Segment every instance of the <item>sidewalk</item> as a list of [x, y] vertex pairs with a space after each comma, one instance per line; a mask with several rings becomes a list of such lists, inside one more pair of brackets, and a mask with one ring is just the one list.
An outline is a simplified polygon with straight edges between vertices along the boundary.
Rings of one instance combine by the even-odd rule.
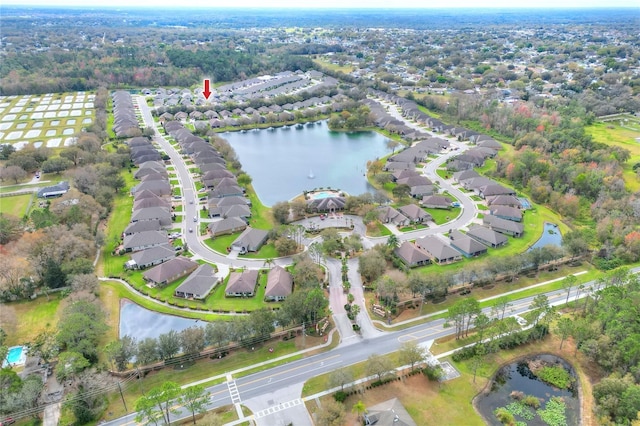
[[[416, 322], [435, 316], [443, 314], [448, 312], [448, 310], [442, 310], [415, 318], [388, 325], [382, 321], [376, 320], [371, 320], [376, 324], [388, 329], [392, 329], [400, 325], [410, 324]], [[516, 294], [520, 292], [539, 287], [562, 280], [567, 277], [565, 276], [546, 281], [526, 287], [489, 297], [479, 300], [480, 303], [496, 299], [507, 295]], [[586, 271], [581, 271], [571, 275], [578, 276], [588, 273]]]
[[[187, 388], [192, 386], [204, 384], [221, 378], [232, 378], [235, 374], [264, 366], [306, 353], [326, 347], [332, 344], [333, 340], [333, 336], [337, 331], [336, 327], [328, 333], [327, 342], [316, 346], [285, 355], [269, 360], [254, 364], [231, 371], [207, 378], [182, 386], [182, 388]], [[338, 338], [340, 337], [338, 333]]]

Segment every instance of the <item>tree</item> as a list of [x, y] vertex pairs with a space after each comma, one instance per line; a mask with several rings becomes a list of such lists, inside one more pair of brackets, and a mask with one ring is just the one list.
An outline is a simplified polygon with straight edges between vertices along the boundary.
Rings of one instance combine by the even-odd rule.
[[333, 388], [340, 386], [342, 392], [344, 390], [344, 386], [354, 381], [352, 370], [348, 367], [342, 367], [332, 371], [329, 376], [329, 386]]
[[71, 146], [63, 150], [59, 155], [63, 158], [68, 160], [72, 162], [74, 166], [77, 166], [84, 153], [81, 149], [75, 146]]
[[534, 325], [537, 325], [541, 318], [546, 315], [550, 307], [547, 296], [543, 294], [539, 294], [534, 298], [530, 307], [534, 316]]
[[205, 330], [201, 327], [193, 326], [183, 330], [179, 333], [180, 339], [179, 338], [182, 351], [184, 354], [193, 356], [194, 358], [204, 349], [205, 345]]
[[409, 196], [411, 192], [411, 188], [406, 184], [400, 184], [398, 185], [392, 189], [392, 192], [393, 196], [400, 200], [409, 197]]
[[400, 242], [397, 236], [392, 234], [392, 235], [389, 236], [387, 240], [387, 246], [393, 249], [397, 248], [399, 246]]
[[196, 424], [195, 414], [204, 414], [207, 410], [207, 405], [210, 396], [210, 392], [206, 391], [204, 387], [196, 385], [185, 388], [179, 398], [179, 404], [185, 407], [192, 415], [193, 424]]
[[480, 342], [482, 342], [484, 338], [484, 334], [487, 329], [491, 324], [491, 321], [487, 315], [483, 313], [479, 313], [474, 320], [474, 328], [477, 334], [478, 340]]
[[44, 173], [54, 173], [58, 174], [62, 171], [69, 169], [73, 164], [73, 162], [65, 158], [56, 157], [58, 158], [51, 158], [42, 163], [41, 168]]
[[573, 326], [573, 322], [567, 317], [561, 317], [556, 323], [556, 332], [561, 336], [561, 341], [559, 349], [562, 350], [563, 344], [567, 337], [572, 334]]
[[308, 248], [308, 253], [311, 258], [315, 263], [320, 264], [324, 258], [324, 253], [321, 244], [316, 241], [311, 244]]
[[279, 256], [287, 256], [291, 255], [295, 253], [298, 247], [297, 243], [292, 239], [288, 238], [284, 236], [280, 236], [274, 243], [275, 248]]
[[365, 369], [368, 376], [373, 375], [377, 377], [377, 381], [381, 381], [394, 370], [393, 369], [391, 362], [388, 358], [375, 354], [368, 357]]
[[473, 383], [477, 382], [476, 381], [477, 370], [482, 363], [486, 354], [486, 348], [484, 344], [479, 343], [475, 345], [475, 351], [474, 355], [472, 359], [473, 379]]
[[139, 342], [137, 346], [136, 359], [136, 365], [147, 365], [153, 363], [159, 359], [158, 347], [158, 343], [156, 339], [151, 337], [148, 337], [143, 340]]
[[352, 408], [352, 412], [356, 412], [358, 416], [359, 421], [360, 420], [362, 416], [366, 411], [366, 407], [364, 403], [360, 400], [358, 400], [358, 401]]
[[[161, 412], [164, 423], [168, 425], [171, 424], [170, 415], [178, 410], [172, 408], [174, 401], [181, 395], [182, 391], [179, 385], [173, 382], [168, 381], [159, 386], [157, 386], [148, 391], [146, 396], [144, 396], [140, 399], [146, 398]], [[137, 402], [136, 404], [136, 411], [137, 409]]]
[[222, 347], [224, 344], [228, 343], [230, 339], [230, 335], [229, 324], [223, 321], [216, 321], [207, 324], [205, 330], [206, 341], [210, 344], [214, 344], [218, 347]]
[[57, 340], [62, 350], [69, 352], [77, 352], [81, 354], [91, 363], [97, 362], [98, 356], [98, 343], [108, 328], [105, 322], [105, 315], [100, 306], [86, 301], [75, 301], [64, 309], [60, 320], [58, 324], [58, 329]]
[[0, 245], [4, 245], [14, 240], [18, 239], [22, 232], [20, 224], [20, 220], [16, 217], [9, 214], [0, 213]]
[[492, 314], [497, 320], [499, 315], [500, 316], [499, 320], [503, 320], [505, 315], [506, 310], [510, 308], [513, 304], [511, 303], [511, 299], [507, 296], [501, 296], [496, 299], [491, 308]]
[[572, 275], [567, 275], [562, 281], [562, 286], [563, 290], [567, 293], [567, 298], [566, 296], [565, 304], [568, 304], [570, 292], [573, 287], [577, 282], [577, 277], [571, 274]]
[[400, 361], [403, 365], [410, 364], [410, 370], [413, 371], [415, 365], [424, 362], [426, 358], [427, 352], [425, 348], [417, 343], [414, 339], [413, 341], [404, 342], [401, 346], [399, 350], [399, 357]]
[[180, 350], [180, 338], [179, 334], [174, 330], [172, 330], [167, 333], [161, 334], [158, 338], [158, 348], [159, 354], [161, 359], [166, 360], [170, 359], [177, 355]]
[[118, 371], [124, 371], [127, 367], [131, 359], [135, 356], [137, 349], [137, 345], [135, 339], [130, 336], [126, 335], [120, 339], [109, 343], [105, 348], [105, 352], [112, 363]]
[[290, 210], [290, 206], [288, 202], [284, 201], [285, 202], [278, 202], [272, 206], [272, 214], [276, 222], [280, 224], [284, 224], [288, 222]]
[[6, 179], [14, 181], [15, 184], [18, 184], [19, 182], [27, 177], [27, 172], [21, 167], [17, 165], [11, 165], [0, 169], [0, 180], [4, 181]]
[[386, 143], [386, 146], [387, 148], [392, 150], [392, 154], [394, 154], [397, 147], [401, 145], [402, 144], [398, 141], [393, 139], [389, 139]]
[[324, 402], [321, 410], [316, 413], [316, 419], [318, 426], [341, 426], [345, 424], [345, 419], [346, 415], [344, 405], [333, 400], [329, 400]]
[[323, 292], [320, 288], [314, 288], [307, 292], [304, 302], [305, 315], [314, 325], [320, 317], [324, 316], [329, 303]]
[[252, 323], [255, 336], [261, 339], [268, 339], [275, 330], [274, 324], [275, 320], [274, 314], [272, 310], [267, 308], [261, 308], [261, 309], [254, 311], [249, 315], [251, 323]]
[[67, 351], [59, 354], [58, 358], [58, 362], [56, 365], [56, 379], [61, 382], [72, 378], [85, 369], [90, 366], [89, 361], [80, 353]]
[[386, 262], [383, 256], [376, 250], [369, 250], [361, 255], [359, 258], [359, 272], [365, 279], [369, 283], [376, 281], [384, 272], [386, 268]]

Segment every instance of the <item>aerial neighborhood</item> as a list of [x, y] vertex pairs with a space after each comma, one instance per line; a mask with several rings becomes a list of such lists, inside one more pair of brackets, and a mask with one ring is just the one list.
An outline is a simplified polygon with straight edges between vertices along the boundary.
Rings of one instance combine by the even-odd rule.
[[640, 241], [640, 47], [636, 8], [499, 10], [453, 9], [312, 9], [244, 8], [164, 9], [162, 1], [153, 8], [0, 6], [0, 258], [0, 425], [34, 424], [373, 425], [632, 425], [640, 419], [638, 336]]

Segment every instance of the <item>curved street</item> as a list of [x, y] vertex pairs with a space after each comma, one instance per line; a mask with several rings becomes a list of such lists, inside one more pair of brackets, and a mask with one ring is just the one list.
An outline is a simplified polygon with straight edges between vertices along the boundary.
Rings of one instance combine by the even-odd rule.
[[[357, 258], [347, 259], [348, 275], [354, 300], [361, 308], [355, 321], [360, 327], [360, 332], [355, 332], [344, 308], [347, 298], [342, 286], [341, 260], [330, 258], [323, 263], [328, 275], [330, 308], [340, 337], [340, 345], [331, 351], [301, 359], [245, 376], [234, 378], [240, 371], [224, 374], [225, 382], [208, 388], [211, 393], [210, 409], [231, 404], [235, 405], [240, 419], [237, 423], [253, 420], [260, 425], [285, 424], [294, 420], [296, 425], [313, 425], [301, 398], [302, 387], [305, 381], [317, 375], [365, 360], [372, 354], [384, 354], [398, 350], [403, 341], [414, 340], [429, 346], [437, 338], [452, 334], [454, 330], [444, 327], [444, 319], [438, 319], [395, 332], [382, 332], [375, 327], [367, 312]], [[134, 99], [138, 106], [146, 126], [154, 129], [153, 139], [170, 157], [182, 189], [184, 219], [181, 223], [184, 239], [194, 256], [217, 264], [218, 276], [223, 279], [231, 268], [245, 267], [251, 269], [264, 268], [264, 261], [252, 259], [232, 259], [225, 255], [213, 251], [206, 246], [200, 233], [199, 202], [191, 204], [188, 200], [197, 200], [200, 196], [195, 190], [194, 179], [182, 157], [158, 130], [144, 97], [137, 95]], [[400, 242], [445, 232], [452, 228], [457, 229], [467, 226], [476, 217], [477, 209], [475, 202], [448, 181], [439, 177], [435, 171], [450, 158], [467, 149], [468, 145], [449, 138], [449, 142], [456, 148], [428, 162], [422, 173], [460, 201], [462, 207], [460, 215], [446, 224], [404, 233], [398, 236]], [[369, 248], [376, 244], [386, 243], [387, 237], [369, 238], [364, 235], [364, 226], [360, 218], [354, 216], [329, 218], [323, 225], [329, 226], [339, 220], [352, 220], [354, 231], [362, 235], [364, 248]], [[529, 310], [533, 296], [513, 302], [511, 316]], [[550, 304], [563, 304], [567, 293], [561, 290], [548, 293]], [[105, 423], [111, 425], [133, 424], [134, 413]], [[249, 417], [244, 416], [240, 408], [241, 402], [255, 413]], [[276, 264], [283, 266], [291, 263], [291, 257], [274, 259]], [[406, 122], [394, 106], [390, 106], [391, 113]], [[173, 419], [185, 418], [188, 413], [178, 412]], [[306, 239], [302, 242], [308, 247], [314, 240]], [[297, 223], [304, 224], [315, 219], [307, 219]], [[194, 224], [191, 220], [194, 216], [198, 219]], [[419, 128], [416, 124], [407, 122], [411, 126]], [[190, 227], [196, 232], [187, 232]]]

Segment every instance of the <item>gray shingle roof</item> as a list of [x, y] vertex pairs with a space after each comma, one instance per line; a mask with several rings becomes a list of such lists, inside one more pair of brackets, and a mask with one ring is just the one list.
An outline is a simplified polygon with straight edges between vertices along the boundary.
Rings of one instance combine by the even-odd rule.
[[248, 270], [243, 272], [231, 272], [225, 291], [227, 294], [242, 293], [254, 293], [258, 277], [258, 270]]
[[176, 296], [181, 297], [192, 297], [198, 299], [204, 299], [214, 287], [217, 281], [214, 268], [208, 264], [202, 264], [192, 273], [189, 276], [186, 280], [175, 289]]
[[280, 266], [277, 265], [269, 271], [265, 293], [265, 298], [274, 297], [285, 297], [291, 294], [293, 287], [293, 281], [292, 276], [290, 273]]
[[180, 256], [172, 259], [153, 268], [145, 272], [143, 275], [146, 280], [155, 282], [156, 283], [162, 283], [176, 278], [185, 275], [199, 266], [197, 263], [188, 258]]
[[139, 247], [158, 245], [164, 244], [168, 242], [168, 238], [166, 232], [162, 231], [143, 231], [145, 232], [140, 232], [130, 235], [125, 236], [123, 246], [125, 250], [132, 249]]
[[158, 261], [163, 261], [168, 260], [175, 257], [175, 251], [172, 247], [167, 244], [161, 245], [137, 252], [131, 255], [131, 259], [135, 261], [137, 265], [143, 267], [150, 264], [154, 263]]

